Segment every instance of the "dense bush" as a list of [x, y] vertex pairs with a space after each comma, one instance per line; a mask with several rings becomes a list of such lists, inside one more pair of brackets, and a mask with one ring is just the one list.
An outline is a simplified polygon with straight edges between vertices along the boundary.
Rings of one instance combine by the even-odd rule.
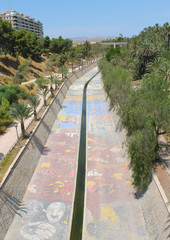
[[22, 99], [26, 99], [28, 95], [24, 89], [25, 88], [22, 88], [16, 85], [11, 85], [13, 86], [0, 86], [0, 105], [2, 102], [2, 97], [6, 98], [10, 103], [11, 104], [15, 102], [19, 99], [21, 98]]
[[128, 151], [131, 161], [131, 165], [133, 173], [132, 176], [134, 180], [133, 182], [136, 187], [139, 187], [140, 190], [145, 190], [147, 187], [150, 181], [151, 175], [151, 170], [153, 165], [153, 161], [155, 160], [157, 152], [157, 139], [155, 134], [154, 133], [153, 129], [149, 128], [144, 128], [144, 129], [136, 131], [128, 140]]
[[131, 71], [128, 70], [119, 65], [117, 66], [105, 60], [101, 60], [99, 63], [99, 67], [102, 72], [104, 87], [109, 97], [110, 97], [111, 107], [115, 108], [120, 118], [123, 125], [127, 130], [129, 138], [127, 140], [128, 151], [131, 161], [133, 182], [136, 187], [140, 187], [140, 190], [144, 190], [148, 186], [154, 161], [158, 152], [158, 136], [170, 131], [170, 107], [169, 88], [168, 75], [163, 73], [160, 66], [158, 70], [157, 70], [147, 74], [143, 77], [143, 80], [137, 88], [133, 84]]

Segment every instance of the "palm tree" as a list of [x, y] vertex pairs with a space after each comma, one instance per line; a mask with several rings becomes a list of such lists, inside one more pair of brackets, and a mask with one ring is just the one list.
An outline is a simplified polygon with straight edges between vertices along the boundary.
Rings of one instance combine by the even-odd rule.
[[60, 82], [58, 74], [57, 76], [53, 75], [50, 75], [49, 80], [51, 84], [50, 90], [52, 86], [52, 83], [55, 84], [55, 90], [56, 90]]
[[15, 103], [11, 105], [9, 109], [9, 113], [11, 116], [13, 118], [19, 121], [21, 125], [21, 130], [22, 136], [23, 138], [27, 135], [25, 133], [24, 120], [28, 119], [33, 114], [32, 111], [32, 107], [28, 107], [24, 102], [18, 102], [20, 103]]
[[159, 58], [155, 58], [155, 60], [151, 62], [150, 61], [147, 65], [147, 69], [149, 72], [153, 72], [152, 71], [156, 73], [159, 73], [160, 72], [160, 68], [164, 65], [165, 59], [161, 57], [157, 57]]
[[55, 91], [57, 89], [58, 85], [59, 85], [61, 80], [59, 76], [55, 76], [53, 80], [53, 82], [55, 85]]
[[67, 59], [69, 63], [70, 61], [72, 68], [72, 74], [74, 69], [75, 55], [75, 50], [73, 47], [71, 50], [67, 52]]
[[59, 73], [63, 74], [62, 75], [62, 79], [63, 79], [67, 76], [68, 70], [68, 68], [64, 65], [62, 65], [59, 70]]
[[136, 53], [137, 58], [136, 61], [137, 62], [136, 66], [135, 66], [138, 72], [137, 74], [139, 79], [140, 77], [146, 73], [147, 73], [147, 64], [155, 59], [157, 55], [157, 50], [155, 49], [153, 44], [147, 40], [140, 40], [139, 43]]
[[52, 83], [53, 85], [54, 76], [52, 75], [51, 74], [49, 78], [48, 78], [50, 85], [51, 96], [54, 97]]
[[47, 87], [49, 83], [48, 79], [46, 79], [42, 77], [38, 78], [37, 77], [36, 81], [35, 81], [39, 88], [42, 89]]
[[40, 102], [40, 99], [38, 95], [29, 95], [28, 100], [30, 106], [32, 107], [34, 116], [34, 120], [37, 120], [37, 113], [36, 109], [38, 106]]
[[166, 80], [169, 81], [170, 79], [170, 64], [168, 62], [164, 61], [161, 66], [159, 70], [159, 73], [163, 75]]
[[43, 98], [44, 102], [44, 106], [48, 105], [46, 103], [46, 98], [49, 92], [50, 91], [48, 87], [45, 88], [41, 89], [38, 91], [39, 95], [41, 95]]

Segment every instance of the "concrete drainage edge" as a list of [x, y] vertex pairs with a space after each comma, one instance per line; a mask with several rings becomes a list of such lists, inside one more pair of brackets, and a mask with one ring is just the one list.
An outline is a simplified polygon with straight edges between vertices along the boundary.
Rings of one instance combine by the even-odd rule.
[[169, 202], [163, 189], [158, 178], [153, 170], [152, 171], [152, 175], [157, 187], [164, 202], [168, 212], [170, 215], [170, 202]]

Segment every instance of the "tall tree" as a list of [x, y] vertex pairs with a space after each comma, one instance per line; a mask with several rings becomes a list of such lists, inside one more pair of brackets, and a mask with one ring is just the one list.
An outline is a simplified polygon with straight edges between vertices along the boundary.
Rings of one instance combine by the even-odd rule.
[[49, 51], [50, 45], [50, 40], [49, 36], [46, 36], [43, 40], [43, 44], [44, 50], [48, 51], [47, 50]]
[[56, 53], [60, 54], [61, 53], [65, 54], [65, 52], [69, 51], [69, 50], [72, 46], [72, 41], [69, 39], [64, 39], [60, 36], [58, 39], [54, 38], [51, 40], [50, 45], [50, 50], [52, 53]]
[[38, 37], [36, 33], [32, 33], [28, 31], [24, 30], [17, 30], [19, 31], [14, 31], [14, 34], [15, 44], [14, 48], [16, 55], [20, 55], [24, 57], [25, 58], [31, 57], [33, 60], [38, 61], [40, 60], [40, 56], [43, 50], [42, 42], [38, 39]]
[[59, 68], [63, 66], [67, 60], [67, 56], [64, 54], [60, 54], [58, 57], [57, 61], [57, 65]]
[[13, 35], [13, 31], [11, 23], [10, 23], [7, 21], [5, 21], [0, 18], [0, 47], [3, 51], [5, 54], [9, 53], [13, 55], [13, 46], [14, 42]]
[[73, 47], [71, 50], [67, 52], [67, 59], [69, 63], [70, 61], [72, 69], [72, 73], [73, 73], [75, 60], [76, 59], [75, 56], [75, 50]]

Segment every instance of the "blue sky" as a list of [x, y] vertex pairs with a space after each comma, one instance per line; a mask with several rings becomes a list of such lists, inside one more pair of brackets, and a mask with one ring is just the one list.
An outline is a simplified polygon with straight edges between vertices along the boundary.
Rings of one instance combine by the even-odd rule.
[[61, 36], [65, 38], [103, 36], [118, 36], [120, 33], [128, 37], [139, 34], [145, 27], [152, 26], [158, 23], [161, 25], [166, 22], [170, 22], [170, 0], [93, 0], [45, 0], [1, 0], [0, 7], [0, 12], [7, 10], [14, 10], [21, 12], [42, 22], [44, 27], [44, 36], [48, 35], [51, 38]]

